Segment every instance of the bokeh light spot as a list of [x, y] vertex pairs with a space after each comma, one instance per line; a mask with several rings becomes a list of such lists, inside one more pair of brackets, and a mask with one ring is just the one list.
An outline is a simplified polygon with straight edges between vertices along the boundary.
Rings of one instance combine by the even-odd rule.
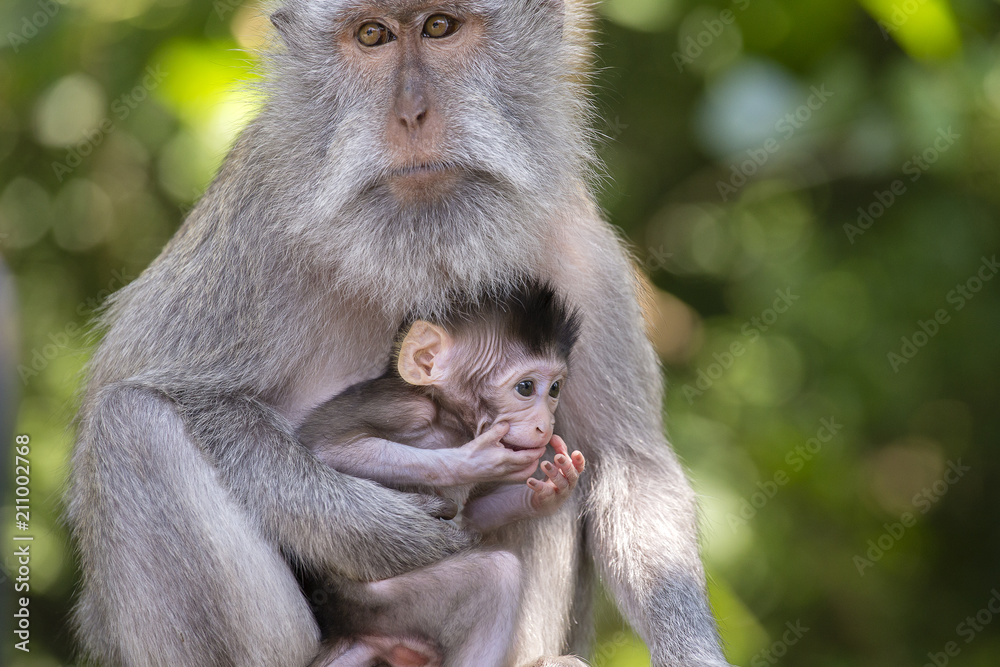
[[95, 19], [108, 22], [122, 21], [138, 17], [147, 11], [155, 4], [155, 0], [82, 0], [82, 4]]
[[114, 211], [110, 197], [96, 184], [88, 180], [76, 179], [68, 183], [57, 196], [54, 204], [53, 231], [57, 243], [66, 250], [77, 252], [88, 250], [104, 241], [112, 227]]
[[44, 236], [49, 229], [51, 212], [49, 195], [38, 183], [23, 177], [18, 177], [11, 181], [0, 196], [0, 235], [4, 245], [14, 248], [23, 248], [32, 245]]
[[961, 49], [961, 39], [956, 21], [950, 5], [946, 0], [862, 0], [863, 4], [878, 22], [881, 30], [892, 38], [910, 55], [918, 59], [931, 60], [942, 60], [956, 55]]
[[710, 84], [695, 116], [695, 129], [700, 143], [708, 154], [721, 158], [730, 156], [752, 148], [756, 148], [777, 134], [776, 124], [809, 96], [802, 92], [798, 83], [784, 70], [771, 62], [763, 61], [745, 60], [729, 69]]
[[935, 441], [921, 437], [906, 437], [888, 444], [870, 456], [866, 463], [865, 468], [869, 491], [880, 507], [890, 516], [906, 511], [914, 512], [914, 496], [924, 489], [932, 489], [935, 482], [940, 480], [945, 468], [945, 463], [941, 446]]
[[600, 4], [600, 8], [604, 15], [612, 21], [624, 27], [639, 31], [650, 32], [660, 31], [668, 27], [677, 14], [677, 0], [606, 0]]
[[772, 406], [784, 404], [799, 392], [803, 378], [804, 368], [801, 354], [795, 345], [787, 338], [775, 336], [767, 336], [747, 344], [745, 354], [734, 362], [728, 379], [730, 383], [747, 403], [760, 406]]
[[106, 98], [102, 86], [90, 76], [77, 72], [60, 79], [42, 94], [36, 106], [34, 118], [36, 138], [44, 145], [52, 147], [67, 147], [83, 139], [87, 131], [93, 131], [105, 114]]

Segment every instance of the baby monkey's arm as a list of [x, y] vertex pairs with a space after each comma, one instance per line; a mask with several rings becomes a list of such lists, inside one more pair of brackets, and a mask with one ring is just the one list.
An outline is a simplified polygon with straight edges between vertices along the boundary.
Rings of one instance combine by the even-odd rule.
[[499, 443], [509, 429], [507, 423], [498, 423], [462, 447], [446, 448], [425, 448], [406, 445], [394, 441], [372, 436], [357, 437], [341, 443], [329, 443], [313, 448], [314, 453], [325, 464], [343, 473], [372, 480], [387, 485], [429, 485], [439, 487], [448, 487], [490, 481], [522, 481], [534, 472], [542, 452], [533, 450], [512, 451]]
[[540, 465], [546, 476], [544, 480], [529, 478], [526, 485], [505, 485], [486, 495], [470, 501], [465, 508], [463, 515], [467, 527], [486, 533], [506, 524], [523, 519], [544, 516], [555, 512], [567, 499], [575, 487], [579, 476], [585, 468], [585, 460], [581, 452], [575, 451], [570, 455], [564, 441], [558, 436], [553, 436], [551, 444], [556, 452], [555, 464], [545, 461]]

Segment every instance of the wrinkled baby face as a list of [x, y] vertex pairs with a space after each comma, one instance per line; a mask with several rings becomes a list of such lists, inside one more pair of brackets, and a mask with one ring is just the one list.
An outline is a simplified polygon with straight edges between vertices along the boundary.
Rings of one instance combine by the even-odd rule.
[[517, 449], [545, 447], [549, 442], [553, 434], [555, 415], [560, 393], [565, 382], [567, 369], [565, 362], [535, 358], [516, 365], [498, 379], [489, 392], [489, 401], [497, 412], [496, 421], [507, 421], [511, 428], [503, 440], [504, 444]]

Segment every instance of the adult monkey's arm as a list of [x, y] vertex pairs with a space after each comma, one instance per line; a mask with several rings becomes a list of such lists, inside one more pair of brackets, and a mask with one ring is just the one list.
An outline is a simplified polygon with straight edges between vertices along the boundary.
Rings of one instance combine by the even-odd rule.
[[319, 462], [292, 434], [290, 426], [271, 409], [258, 400], [244, 396], [215, 397], [197, 406], [182, 408], [193, 433], [211, 455], [221, 482], [257, 522], [264, 537], [301, 563], [315, 569], [356, 580], [371, 581], [392, 577], [436, 561], [470, 543], [472, 537], [433, 517], [454, 515], [451, 502], [432, 495], [402, 493], [365, 479], [341, 473]]
[[659, 361], [645, 333], [638, 299], [640, 291], [633, 268], [613, 230], [590, 206], [583, 206], [579, 218], [564, 221], [556, 242], [564, 251], [555, 269], [556, 280], [576, 302], [584, 306], [586, 315], [580, 340], [571, 357], [571, 377], [561, 400], [559, 422], [567, 440], [586, 453], [589, 474], [583, 477], [586, 543], [603, 581], [629, 623], [649, 646], [654, 666], [725, 665], [705, 590], [705, 577], [699, 553], [695, 497], [680, 464], [662, 432], [663, 384]]

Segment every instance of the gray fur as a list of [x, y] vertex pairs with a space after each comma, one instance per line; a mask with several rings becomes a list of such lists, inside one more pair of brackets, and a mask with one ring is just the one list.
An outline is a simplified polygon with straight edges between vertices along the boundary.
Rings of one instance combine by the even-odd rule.
[[339, 0], [288, 0], [280, 19], [285, 45], [271, 54], [263, 110], [240, 137], [212, 186], [158, 259], [110, 302], [80, 411], [68, 509], [84, 576], [74, 621], [83, 651], [104, 665], [306, 665], [319, 651], [317, 628], [283, 558], [363, 581], [396, 576], [462, 549], [471, 540], [435, 518], [442, 504], [426, 496], [408, 495], [325, 469], [292, 435], [308, 411], [350, 385], [379, 375], [403, 314], [438, 311], [456, 293], [479, 293], [528, 274], [549, 281], [583, 314], [583, 328], [572, 358], [573, 380], [562, 396], [557, 431], [591, 463], [575, 497], [553, 516], [508, 527], [526, 583], [511, 665], [575, 664], [536, 660], [580, 647], [590, 622], [581, 588], [592, 563], [631, 624], [651, 648], [654, 666], [725, 665], [706, 600], [697, 542], [694, 497], [663, 434], [661, 368], [643, 332], [631, 263], [588, 192], [590, 149], [583, 71], [587, 38], [579, 6], [548, 0], [459, 0], [457, 8], [482, 10], [489, 30], [488, 53], [460, 72], [428, 72], [453, 131], [445, 153], [468, 177], [448, 204], [400, 207], [378, 182], [389, 166], [372, 118], [388, 107], [392, 81], [352, 77], [323, 38], [346, 2]]

